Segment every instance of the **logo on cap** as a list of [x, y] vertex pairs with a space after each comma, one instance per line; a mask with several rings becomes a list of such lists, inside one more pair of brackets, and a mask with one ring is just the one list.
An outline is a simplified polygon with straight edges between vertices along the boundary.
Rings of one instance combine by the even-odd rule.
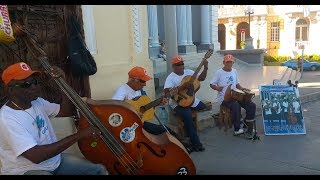
[[21, 63], [20, 66], [22, 70], [28, 71], [29, 69], [28, 65], [25, 63]]

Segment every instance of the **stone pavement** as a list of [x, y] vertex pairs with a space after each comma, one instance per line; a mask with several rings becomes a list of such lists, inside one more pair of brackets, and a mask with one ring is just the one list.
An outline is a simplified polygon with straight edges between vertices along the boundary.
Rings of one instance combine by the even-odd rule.
[[306, 135], [294, 135], [268, 136], [264, 135], [261, 113], [257, 115], [257, 130], [260, 140], [251, 141], [246, 139], [242, 136], [237, 137], [232, 135], [233, 131], [231, 128], [226, 132], [216, 127], [206, 128], [202, 129], [199, 133], [200, 138], [206, 149], [204, 152], [192, 152], [191, 156], [197, 168], [197, 175], [276, 175], [320, 175], [320, 115], [319, 111], [320, 103], [320, 72], [304, 72], [302, 77], [299, 81], [299, 89], [306, 129]]

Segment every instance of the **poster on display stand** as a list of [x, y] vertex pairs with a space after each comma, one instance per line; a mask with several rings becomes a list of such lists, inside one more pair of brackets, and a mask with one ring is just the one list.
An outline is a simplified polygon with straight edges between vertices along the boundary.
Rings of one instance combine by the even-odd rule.
[[262, 111], [263, 123], [265, 135], [287, 135], [302, 134], [306, 134], [305, 123], [303, 115], [299, 93], [298, 88], [296, 87], [285, 85], [260, 85], [259, 88]]

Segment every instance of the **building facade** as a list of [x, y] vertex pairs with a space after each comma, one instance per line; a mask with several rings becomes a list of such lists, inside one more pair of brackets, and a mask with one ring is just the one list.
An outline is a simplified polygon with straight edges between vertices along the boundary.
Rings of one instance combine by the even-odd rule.
[[261, 48], [266, 49], [268, 54], [274, 56], [288, 56], [295, 57], [301, 54], [303, 50], [305, 55], [318, 54], [318, 50], [317, 43], [319, 39], [317, 33], [320, 29], [320, 5], [252, 5], [250, 9], [253, 9], [250, 14], [246, 11], [248, 6], [242, 5], [220, 5], [218, 9], [218, 38], [220, 43], [221, 49], [231, 50], [232, 49], [240, 49], [241, 37], [241, 31], [245, 31], [245, 36], [247, 37], [251, 36], [253, 39], [253, 46], [258, 49]]

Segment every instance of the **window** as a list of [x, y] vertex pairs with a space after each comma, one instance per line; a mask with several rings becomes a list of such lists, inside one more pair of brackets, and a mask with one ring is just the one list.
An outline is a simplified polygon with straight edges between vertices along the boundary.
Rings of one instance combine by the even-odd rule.
[[271, 41], [279, 41], [280, 37], [280, 22], [271, 22]]
[[296, 41], [308, 41], [308, 25], [306, 21], [307, 20], [299, 19], [296, 24], [296, 31], [295, 35], [296, 33], [295, 37]]

